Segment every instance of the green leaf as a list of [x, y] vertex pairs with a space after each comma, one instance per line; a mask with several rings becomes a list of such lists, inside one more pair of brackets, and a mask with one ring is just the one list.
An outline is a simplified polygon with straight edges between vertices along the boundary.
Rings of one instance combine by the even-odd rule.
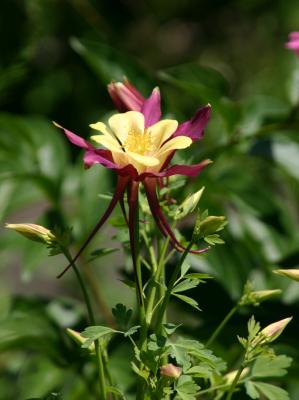
[[182, 375], [179, 379], [175, 387], [176, 393], [175, 399], [188, 400], [195, 400], [197, 394], [200, 389], [200, 387], [189, 377], [185, 375]]
[[290, 366], [292, 362], [291, 358], [285, 355], [281, 355], [277, 356], [260, 356], [255, 362], [251, 371], [251, 375], [256, 378], [265, 377], [274, 377], [283, 376], [287, 373], [286, 369]]
[[80, 334], [87, 339], [82, 346], [82, 348], [88, 348], [94, 341], [99, 339], [107, 335], [113, 334], [115, 333], [119, 333], [119, 331], [113, 329], [108, 327], [102, 326], [89, 326]]
[[182, 324], [164, 323], [166, 324], [163, 324], [164, 329], [167, 335], [169, 335], [169, 336], [173, 334]]
[[[261, 398], [260, 394], [264, 396], [265, 396], [266, 399], [271, 400], [289, 400], [289, 396], [287, 392], [283, 389], [268, 383], [260, 382], [254, 382], [250, 381], [250, 384], [248, 381], [246, 384], [247, 393], [252, 399]], [[249, 387], [249, 391], [248, 393], [248, 389]]]
[[198, 286], [199, 283], [198, 280], [192, 279], [186, 279], [176, 285], [173, 289], [172, 292], [172, 294], [176, 293], [181, 292], [192, 289]]
[[200, 311], [201, 311], [201, 310], [198, 305], [197, 301], [196, 301], [193, 299], [187, 296], [174, 293], [173, 292], [173, 296], [174, 296], [185, 302], [194, 308]]
[[115, 319], [121, 330], [127, 330], [127, 328], [133, 313], [133, 310], [131, 309], [127, 309], [125, 305], [124, 304], [118, 303], [112, 310], [113, 316], [114, 314]]
[[124, 77], [126, 77], [133, 81], [135, 86], [139, 87], [144, 86], [145, 71], [141, 66], [137, 60], [130, 56], [103, 43], [72, 38], [71, 43], [72, 48], [84, 59], [97, 75], [104, 85], [108, 84], [113, 80], [118, 81], [122, 81]]
[[117, 395], [118, 396], [123, 400], [126, 400], [126, 398], [122, 391], [118, 388], [114, 386], [107, 386], [106, 388], [108, 393], [112, 393]]
[[91, 252], [90, 257], [88, 261], [89, 262], [93, 261], [97, 259], [105, 256], [114, 252], [118, 251], [120, 249], [112, 248], [103, 248], [101, 249], [97, 249]]
[[199, 283], [205, 283], [205, 280], [208, 279], [214, 279], [211, 275], [203, 273], [188, 273], [190, 274], [186, 274], [184, 277], [188, 279], [195, 279], [199, 281]]
[[125, 337], [130, 336], [137, 332], [139, 330], [140, 326], [141, 325], [137, 325], [132, 327], [124, 333], [124, 335]]
[[201, 378], [205, 378], [207, 379], [211, 377], [213, 373], [213, 369], [207, 364], [203, 363], [200, 365], [196, 365], [185, 371], [185, 374], [195, 376], [193, 377]]
[[211, 68], [201, 66], [196, 63], [191, 63], [173, 67], [160, 71], [159, 75], [161, 79], [169, 83], [182, 89], [187, 93], [205, 103], [212, 102], [218, 102], [221, 97], [227, 95], [229, 86], [224, 77], [217, 71]]
[[211, 350], [205, 348], [203, 344], [195, 340], [180, 338], [174, 343], [169, 342], [169, 353], [172, 357], [176, 359], [178, 365], [182, 365], [184, 370], [189, 370], [191, 367], [190, 358], [192, 357], [194, 361], [194, 364], [199, 365], [205, 364], [210, 366], [214, 372], [218, 373], [226, 368], [225, 363], [219, 358], [214, 355]]

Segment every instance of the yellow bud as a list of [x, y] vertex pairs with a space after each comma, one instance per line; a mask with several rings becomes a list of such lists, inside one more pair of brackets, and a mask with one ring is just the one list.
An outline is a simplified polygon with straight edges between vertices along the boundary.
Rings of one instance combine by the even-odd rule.
[[49, 244], [53, 243], [56, 239], [53, 233], [48, 229], [42, 226], [34, 224], [28, 223], [23, 223], [19, 224], [6, 224], [6, 228], [12, 229], [21, 234], [27, 238], [34, 241], [42, 243]]
[[274, 273], [279, 275], [284, 276], [296, 281], [299, 281], [299, 269], [278, 269], [273, 271]]
[[[223, 377], [225, 380], [227, 384], [231, 384], [234, 380], [238, 372], [238, 370], [235, 370], [228, 373]], [[240, 374], [240, 379], [243, 379], [248, 373], [250, 369], [246, 367], [246, 368], [243, 369], [241, 375]]]

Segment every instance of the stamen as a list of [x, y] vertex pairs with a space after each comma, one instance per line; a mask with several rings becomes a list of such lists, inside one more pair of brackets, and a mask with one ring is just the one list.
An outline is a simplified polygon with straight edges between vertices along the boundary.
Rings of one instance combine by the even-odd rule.
[[152, 151], [153, 149], [153, 145], [150, 132], [146, 131], [142, 132], [135, 130], [134, 130], [129, 131], [129, 132], [125, 142], [124, 143], [124, 148], [129, 151], [143, 155], [148, 152]]

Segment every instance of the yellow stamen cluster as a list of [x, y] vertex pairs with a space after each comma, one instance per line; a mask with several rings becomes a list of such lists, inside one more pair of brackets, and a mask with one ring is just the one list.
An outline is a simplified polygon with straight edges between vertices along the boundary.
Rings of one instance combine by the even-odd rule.
[[130, 130], [126, 139], [123, 146], [125, 150], [133, 152], [139, 154], [144, 155], [144, 154], [153, 150], [153, 145], [151, 137], [151, 134], [145, 130], [144, 132], [140, 132], [136, 130]]

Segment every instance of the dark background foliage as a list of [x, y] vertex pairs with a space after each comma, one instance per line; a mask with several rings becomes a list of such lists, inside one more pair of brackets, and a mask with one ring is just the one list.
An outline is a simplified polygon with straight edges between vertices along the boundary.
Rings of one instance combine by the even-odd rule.
[[[194, 190], [206, 185], [202, 208], [209, 208], [211, 214], [225, 214], [230, 222], [224, 234], [227, 245], [213, 249], [205, 259], [189, 257], [194, 269], [211, 273], [216, 279], [193, 293], [203, 310], [200, 315], [178, 303], [173, 304], [172, 319], [185, 319], [185, 332], [204, 340], [238, 298], [247, 279], [251, 279], [256, 289], [284, 289], [281, 299], [266, 304], [253, 311], [263, 325], [290, 315], [296, 316], [277, 347], [294, 357], [293, 368], [284, 383], [294, 400], [298, 394], [298, 345], [299, 286], [273, 275], [271, 271], [278, 266], [288, 268], [297, 267], [299, 257], [299, 184], [299, 111], [299, 60], [284, 48], [288, 32], [299, 29], [299, 5], [297, 0], [239, 0], [223, 1], [181, 0], [115, 1], [77, 0], [2, 0], [0, 6], [0, 215], [2, 222], [27, 221], [48, 225], [73, 226], [75, 241], [81, 242], [107, 204], [97, 196], [113, 189], [114, 177], [102, 168], [83, 171], [80, 152], [71, 146], [51, 124], [52, 119], [86, 137], [89, 133], [88, 124], [107, 117], [114, 109], [105, 87], [113, 79], [120, 80], [125, 74], [146, 96], [156, 84], [161, 88], [164, 113], [175, 117], [181, 121], [190, 117], [199, 105], [211, 102], [213, 115], [204, 140], [194, 147], [193, 160], [210, 158], [215, 162], [198, 179], [189, 181], [185, 188], [176, 192], [178, 202]], [[65, 399], [89, 398], [84, 383], [74, 380], [82, 367], [75, 350], [61, 333], [66, 326], [85, 327], [84, 313], [77, 287], [70, 273], [62, 282], [54, 278], [65, 262], [58, 257], [47, 259], [45, 250], [10, 233], [3, 232], [0, 245], [1, 254], [0, 399], [46, 396], [53, 392], [62, 392]], [[111, 321], [110, 307], [120, 301], [132, 302], [131, 292], [119, 282], [117, 272], [123, 265], [123, 258], [114, 254], [101, 259], [86, 276], [94, 285], [100, 320]], [[246, 322], [253, 310], [243, 310], [229, 324], [215, 350], [232, 364], [238, 360], [239, 352], [236, 335], [244, 332]], [[129, 387], [131, 378], [120, 364], [126, 349], [116, 343], [112, 365]], [[110, 246], [115, 229], [108, 227], [105, 234], [99, 236], [93, 247]], [[187, 220], [181, 227], [186, 236], [192, 228], [192, 221]], [[17, 385], [9, 385], [17, 379]]]

